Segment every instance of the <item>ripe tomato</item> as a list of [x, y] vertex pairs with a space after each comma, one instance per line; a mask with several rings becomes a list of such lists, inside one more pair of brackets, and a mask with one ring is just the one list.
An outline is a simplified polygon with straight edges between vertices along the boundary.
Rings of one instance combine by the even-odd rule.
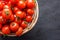
[[0, 24], [0, 30], [2, 28], [2, 24]]
[[13, 21], [14, 21], [14, 18], [15, 20], [13, 13], [10, 17], [10, 20]]
[[6, 19], [4, 19], [1, 15], [0, 18], [0, 24], [5, 24], [6, 23]]
[[4, 9], [10, 9], [10, 6], [6, 5], [4, 5]]
[[2, 1], [0, 1], [0, 10], [2, 10], [4, 5]]
[[23, 12], [24, 17], [22, 18], [26, 18], [26, 12]]
[[25, 2], [20, 0], [17, 4], [18, 8], [22, 9], [26, 7], [26, 3]]
[[0, 16], [2, 16], [2, 11], [0, 11]]
[[18, 11], [19, 9], [16, 7], [14, 7], [14, 13]]
[[16, 17], [15, 20], [16, 23], [21, 24], [22, 20], [21, 21], [20, 17]]
[[26, 0], [27, 7], [30, 8], [34, 8], [35, 7], [35, 3], [34, 0]]
[[27, 22], [31, 22], [32, 21], [32, 17], [30, 16], [26, 16], [26, 20]]
[[11, 0], [4, 0], [5, 2], [9, 2]]
[[3, 18], [8, 19], [9, 19], [12, 14], [12, 11], [9, 9], [4, 9], [2, 13]]
[[24, 18], [26, 14], [26, 13], [21, 11], [17, 11], [16, 14], [17, 17]]
[[18, 3], [19, 0], [10, 0], [10, 1], [13, 7], [16, 3]]
[[10, 25], [10, 28], [12, 32], [16, 32], [18, 30], [19, 26], [16, 22], [12, 22]]
[[23, 32], [23, 28], [21, 27], [20, 26], [16, 33], [16, 36], [21, 36], [22, 32]]
[[5, 25], [7, 20], [3, 18], [3, 25], [4, 23]]
[[6, 4], [10, 7], [12, 6], [10, 1]]
[[8, 25], [4, 25], [6, 26], [2, 27], [2, 33], [5, 34], [10, 34], [10, 30]]
[[34, 10], [32, 9], [27, 9], [27, 13], [30, 15], [33, 15], [34, 14]]
[[22, 21], [21, 25], [23, 29], [27, 27], [27, 22], [26, 21]]

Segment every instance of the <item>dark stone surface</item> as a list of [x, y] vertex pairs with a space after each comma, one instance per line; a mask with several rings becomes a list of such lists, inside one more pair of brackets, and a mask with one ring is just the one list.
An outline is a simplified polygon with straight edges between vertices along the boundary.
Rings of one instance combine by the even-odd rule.
[[0, 37], [0, 40], [60, 40], [60, 0], [38, 0], [40, 12], [39, 18], [37, 23], [33, 29], [31, 31], [20, 37]]

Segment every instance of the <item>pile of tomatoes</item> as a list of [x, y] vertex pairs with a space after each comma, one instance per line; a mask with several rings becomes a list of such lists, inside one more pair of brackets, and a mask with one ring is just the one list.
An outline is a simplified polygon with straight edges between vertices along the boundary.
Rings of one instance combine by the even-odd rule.
[[31, 23], [33, 19], [33, 17], [32, 17], [34, 13], [35, 3], [35, 1], [33, 0], [0, 0], [0, 29], [3, 34], [7, 35], [13, 33], [15, 33], [16, 36], [20, 36], [25, 28], [28, 26], [28, 23]]

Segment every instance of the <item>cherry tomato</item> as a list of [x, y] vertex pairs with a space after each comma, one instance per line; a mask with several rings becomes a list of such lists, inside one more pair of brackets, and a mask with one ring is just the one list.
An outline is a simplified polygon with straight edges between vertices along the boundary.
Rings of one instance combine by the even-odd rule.
[[24, 17], [22, 18], [26, 18], [26, 12], [23, 12]]
[[3, 18], [3, 16], [0, 16], [0, 24], [5, 24], [6, 23], [6, 19]]
[[13, 7], [16, 3], [18, 3], [19, 0], [10, 0], [10, 1]]
[[9, 2], [11, 0], [4, 0], [5, 2]]
[[26, 3], [25, 2], [20, 0], [17, 4], [18, 8], [22, 9], [26, 7]]
[[3, 18], [3, 25], [4, 23], [5, 25], [7, 20]]
[[0, 1], [0, 10], [2, 10], [4, 5], [2, 1]]
[[16, 22], [12, 22], [10, 25], [10, 28], [12, 32], [16, 32], [18, 30], [19, 26]]
[[4, 9], [10, 9], [10, 6], [6, 5], [4, 5]]
[[17, 16], [21, 18], [24, 18], [26, 14], [24, 13], [26, 12], [18, 11], [16, 12], [16, 16]]
[[22, 21], [21, 25], [23, 29], [27, 27], [27, 22], [26, 21]]
[[2, 11], [0, 11], [0, 16], [2, 16]]
[[10, 1], [6, 4], [10, 7], [12, 6]]
[[34, 14], [34, 10], [32, 9], [27, 9], [27, 13], [30, 15], [33, 15]]
[[34, 0], [26, 0], [27, 7], [30, 8], [34, 8], [35, 7], [35, 3]]
[[32, 17], [30, 16], [26, 16], [26, 20], [27, 22], [31, 22], [32, 21]]
[[10, 30], [8, 25], [4, 25], [6, 26], [2, 27], [2, 33], [5, 34], [10, 34]]
[[15, 20], [16, 23], [21, 24], [22, 20], [21, 21], [20, 17], [16, 17]]
[[20, 26], [16, 33], [16, 36], [21, 36], [22, 32], [23, 32], [23, 28], [21, 27]]
[[18, 11], [19, 9], [16, 7], [14, 7], [14, 13]]
[[15, 20], [13, 13], [10, 17], [10, 20], [13, 21], [14, 21], [14, 18]]
[[2, 28], [2, 24], [0, 24], [0, 30]]
[[12, 11], [9, 9], [4, 9], [2, 13], [3, 18], [8, 19], [9, 19], [12, 14]]

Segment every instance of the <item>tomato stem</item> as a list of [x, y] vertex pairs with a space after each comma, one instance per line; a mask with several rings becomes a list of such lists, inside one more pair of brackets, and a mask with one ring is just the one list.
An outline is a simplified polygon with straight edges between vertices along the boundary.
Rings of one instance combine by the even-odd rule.
[[20, 17], [16, 17], [18, 21], [20, 21]]
[[37, 0], [34, 0], [35, 4]]
[[9, 11], [4, 12], [7, 14], [5, 15], [9, 15]]

